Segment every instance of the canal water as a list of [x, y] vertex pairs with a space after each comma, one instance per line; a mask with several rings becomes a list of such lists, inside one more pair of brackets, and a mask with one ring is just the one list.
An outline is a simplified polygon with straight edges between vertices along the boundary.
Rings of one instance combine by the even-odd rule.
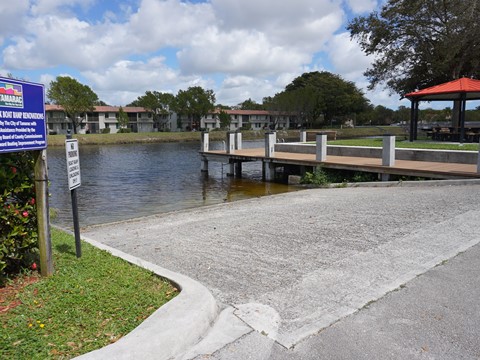
[[[149, 215], [202, 206], [298, 190], [297, 187], [280, 184], [262, 182], [261, 163], [244, 163], [242, 180], [226, 176], [227, 166], [219, 163], [209, 163], [209, 176], [205, 177], [200, 170], [199, 142], [182, 143], [130, 144], [100, 146], [94, 145], [80, 145], [81, 186], [77, 190], [80, 226], [84, 226], [128, 219]], [[53, 147], [48, 149], [48, 165], [50, 201], [50, 207], [55, 209], [57, 214], [51, 222], [66, 227], [72, 227], [71, 200], [67, 182], [65, 151], [64, 147]], [[263, 147], [263, 141], [243, 142], [243, 148]], [[212, 142], [210, 149], [222, 149], [224, 144], [220, 142]]]

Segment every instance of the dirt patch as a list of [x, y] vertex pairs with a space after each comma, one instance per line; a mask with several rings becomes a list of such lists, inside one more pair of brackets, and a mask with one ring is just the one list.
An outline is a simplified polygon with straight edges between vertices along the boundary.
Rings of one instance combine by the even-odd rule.
[[0, 314], [6, 313], [10, 310], [22, 304], [18, 298], [18, 294], [28, 285], [37, 282], [40, 278], [38, 274], [29, 274], [31, 275], [20, 276], [5, 286], [0, 288]]

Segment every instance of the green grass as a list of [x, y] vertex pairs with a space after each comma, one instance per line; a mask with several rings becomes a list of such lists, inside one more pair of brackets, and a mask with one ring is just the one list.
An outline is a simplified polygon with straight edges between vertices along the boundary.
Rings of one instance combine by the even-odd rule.
[[[79, 143], [85, 145], [102, 145], [117, 144], [140, 143], [173, 142], [195, 141], [199, 142], [201, 139], [201, 132], [153, 132], [149, 133], [130, 133], [108, 134], [77, 134], [72, 137], [78, 139]], [[247, 140], [264, 139], [264, 131], [255, 131], [242, 131], [242, 139]], [[65, 142], [65, 135], [48, 135], [48, 146], [64, 146]], [[209, 137], [210, 141], [220, 141], [226, 139], [226, 131], [211, 131]], [[299, 138], [299, 131], [291, 130], [286, 131], [278, 131], [278, 137], [287, 138]]]
[[52, 228], [53, 253], [55, 270], [54, 275], [27, 286], [16, 295], [21, 304], [1, 315], [0, 359], [60, 359], [71, 358], [102, 347], [114, 342], [131, 331], [158, 308], [177, 294], [177, 290], [168, 282], [149, 272], [117, 258], [86, 243], [82, 243], [82, 258], [76, 259], [74, 237]]
[[[407, 148], [428, 149], [451, 150], [457, 150], [478, 151], [478, 144], [465, 144], [461, 145], [459, 144], [445, 143], [427, 142], [429, 141], [421, 142], [416, 141], [414, 142], [405, 141], [397, 138], [396, 145], [397, 148]], [[382, 147], [383, 139], [379, 138], [374, 139], [349, 139], [344, 140], [328, 141], [328, 145], [338, 145], [359, 146]]]

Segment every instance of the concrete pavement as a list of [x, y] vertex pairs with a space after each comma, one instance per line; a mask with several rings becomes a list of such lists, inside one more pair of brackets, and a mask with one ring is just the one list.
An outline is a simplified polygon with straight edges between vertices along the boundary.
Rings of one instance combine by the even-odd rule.
[[[209, 354], [218, 359], [237, 359], [316, 358], [341, 358], [342, 352], [348, 358], [348, 346], [363, 340], [353, 329], [341, 348], [335, 349], [335, 336], [329, 340], [331, 352], [322, 352], [328, 347], [322, 334], [328, 334], [346, 321], [357, 319], [373, 307], [364, 307], [389, 294], [381, 300], [405, 291], [417, 277], [460, 252], [473, 250], [480, 241], [480, 224], [479, 185], [375, 188], [316, 189], [166, 214], [85, 229], [83, 235], [148, 262], [188, 276], [206, 286], [224, 310], [210, 336], [196, 347], [188, 346], [175, 354], [176, 358], [204, 358], [203, 354]], [[446, 354], [437, 348], [433, 350], [426, 345], [430, 351], [424, 351], [421, 356], [428, 356], [432, 353]], [[479, 348], [464, 346], [465, 351], [473, 353]], [[360, 324], [358, 330], [368, 334], [369, 324], [364, 329]], [[150, 353], [151, 358], [161, 358], [161, 354]], [[468, 317], [478, 320], [478, 311]], [[403, 358], [393, 351], [391, 358]], [[474, 257], [472, 267], [479, 270]], [[383, 319], [388, 320], [390, 315], [384, 312]], [[150, 336], [148, 341], [158, 341]], [[307, 357], [318, 352], [317, 357]]]

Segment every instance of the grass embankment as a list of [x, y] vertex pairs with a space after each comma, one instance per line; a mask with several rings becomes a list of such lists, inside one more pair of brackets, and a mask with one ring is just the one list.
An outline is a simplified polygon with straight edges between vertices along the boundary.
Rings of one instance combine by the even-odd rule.
[[[172, 142], [201, 141], [201, 132], [152, 132], [150, 133], [129, 133], [107, 134], [77, 134], [72, 137], [78, 139], [79, 144], [88, 145], [101, 145], [118, 144], [141, 143]], [[264, 139], [264, 135], [265, 131], [255, 131], [242, 131], [242, 139], [247, 140]], [[65, 142], [65, 135], [48, 135], [48, 146], [64, 146]], [[226, 139], [226, 131], [211, 131], [209, 134], [209, 141], [221, 141]], [[284, 138], [299, 138], [299, 131], [291, 130], [286, 131], [278, 131], [276, 136]]]
[[[158, 308], [176, 295], [178, 291], [170, 283], [147, 271], [117, 258], [86, 243], [82, 243], [82, 257], [77, 259], [75, 253], [74, 237], [52, 228], [53, 255], [55, 266], [55, 273], [51, 277], [43, 278], [22, 288], [17, 285], [12, 293], [5, 294], [0, 315], [2, 329], [0, 337], [0, 359], [67, 359], [100, 348], [114, 342], [131, 331]], [[17, 280], [28, 281], [30, 277], [24, 276]]]
[[396, 126], [373, 126], [371, 127], [359, 127], [353, 128], [335, 129], [331, 129], [337, 132], [337, 139], [349, 139], [361, 137], [380, 136], [385, 134], [389, 134], [394, 135], [400, 138], [407, 139], [408, 135], [407, 131], [404, 128]]
[[[141, 143], [170, 142], [201, 141], [201, 132], [152, 132], [148, 133], [129, 133], [107, 134], [77, 134], [72, 137], [78, 139], [79, 143], [85, 145], [101, 145], [118, 144]], [[329, 130], [337, 131], [337, 137], [342, 139], [349, 138], [372, 136], [376, 136], [381, 135], [387, 132], [399, 136], [406, 136], [403, 127], [369, 127], [341, 129], [321, 129], [317, 130], [309, 129], [308, 132], [319, 132]], [[264, 139], [265, 130], [251, 130], [242, 132], [242, 140], [259, 140]], [[277, 130], [277, 138], [286, 140], [299, 139], [299, 130]], [[48, 135], [48, 146], [64, 146], [65, 142], [65, 135]], [[212, 131], [208, 133], [210, 141], [221, 141], [226, 139], [226, 131]]]
[[[396, 148], [405, 148], [428, 149], [448, 150], [469, 151], [478, 151], [480, 145], [476, 143], [461, 144], [453, 143], [441, 143], [428, 141], [422, 142], [417, 141], [413, 142], [405, 141], [397, 138], [396, 143]], [[338, 145], [357, 146], [378, 147], [382, 147], [383, 139], [379, 138], [374, 139], [348, 139], [344, 140], [328, 141], [328, 145]]]

